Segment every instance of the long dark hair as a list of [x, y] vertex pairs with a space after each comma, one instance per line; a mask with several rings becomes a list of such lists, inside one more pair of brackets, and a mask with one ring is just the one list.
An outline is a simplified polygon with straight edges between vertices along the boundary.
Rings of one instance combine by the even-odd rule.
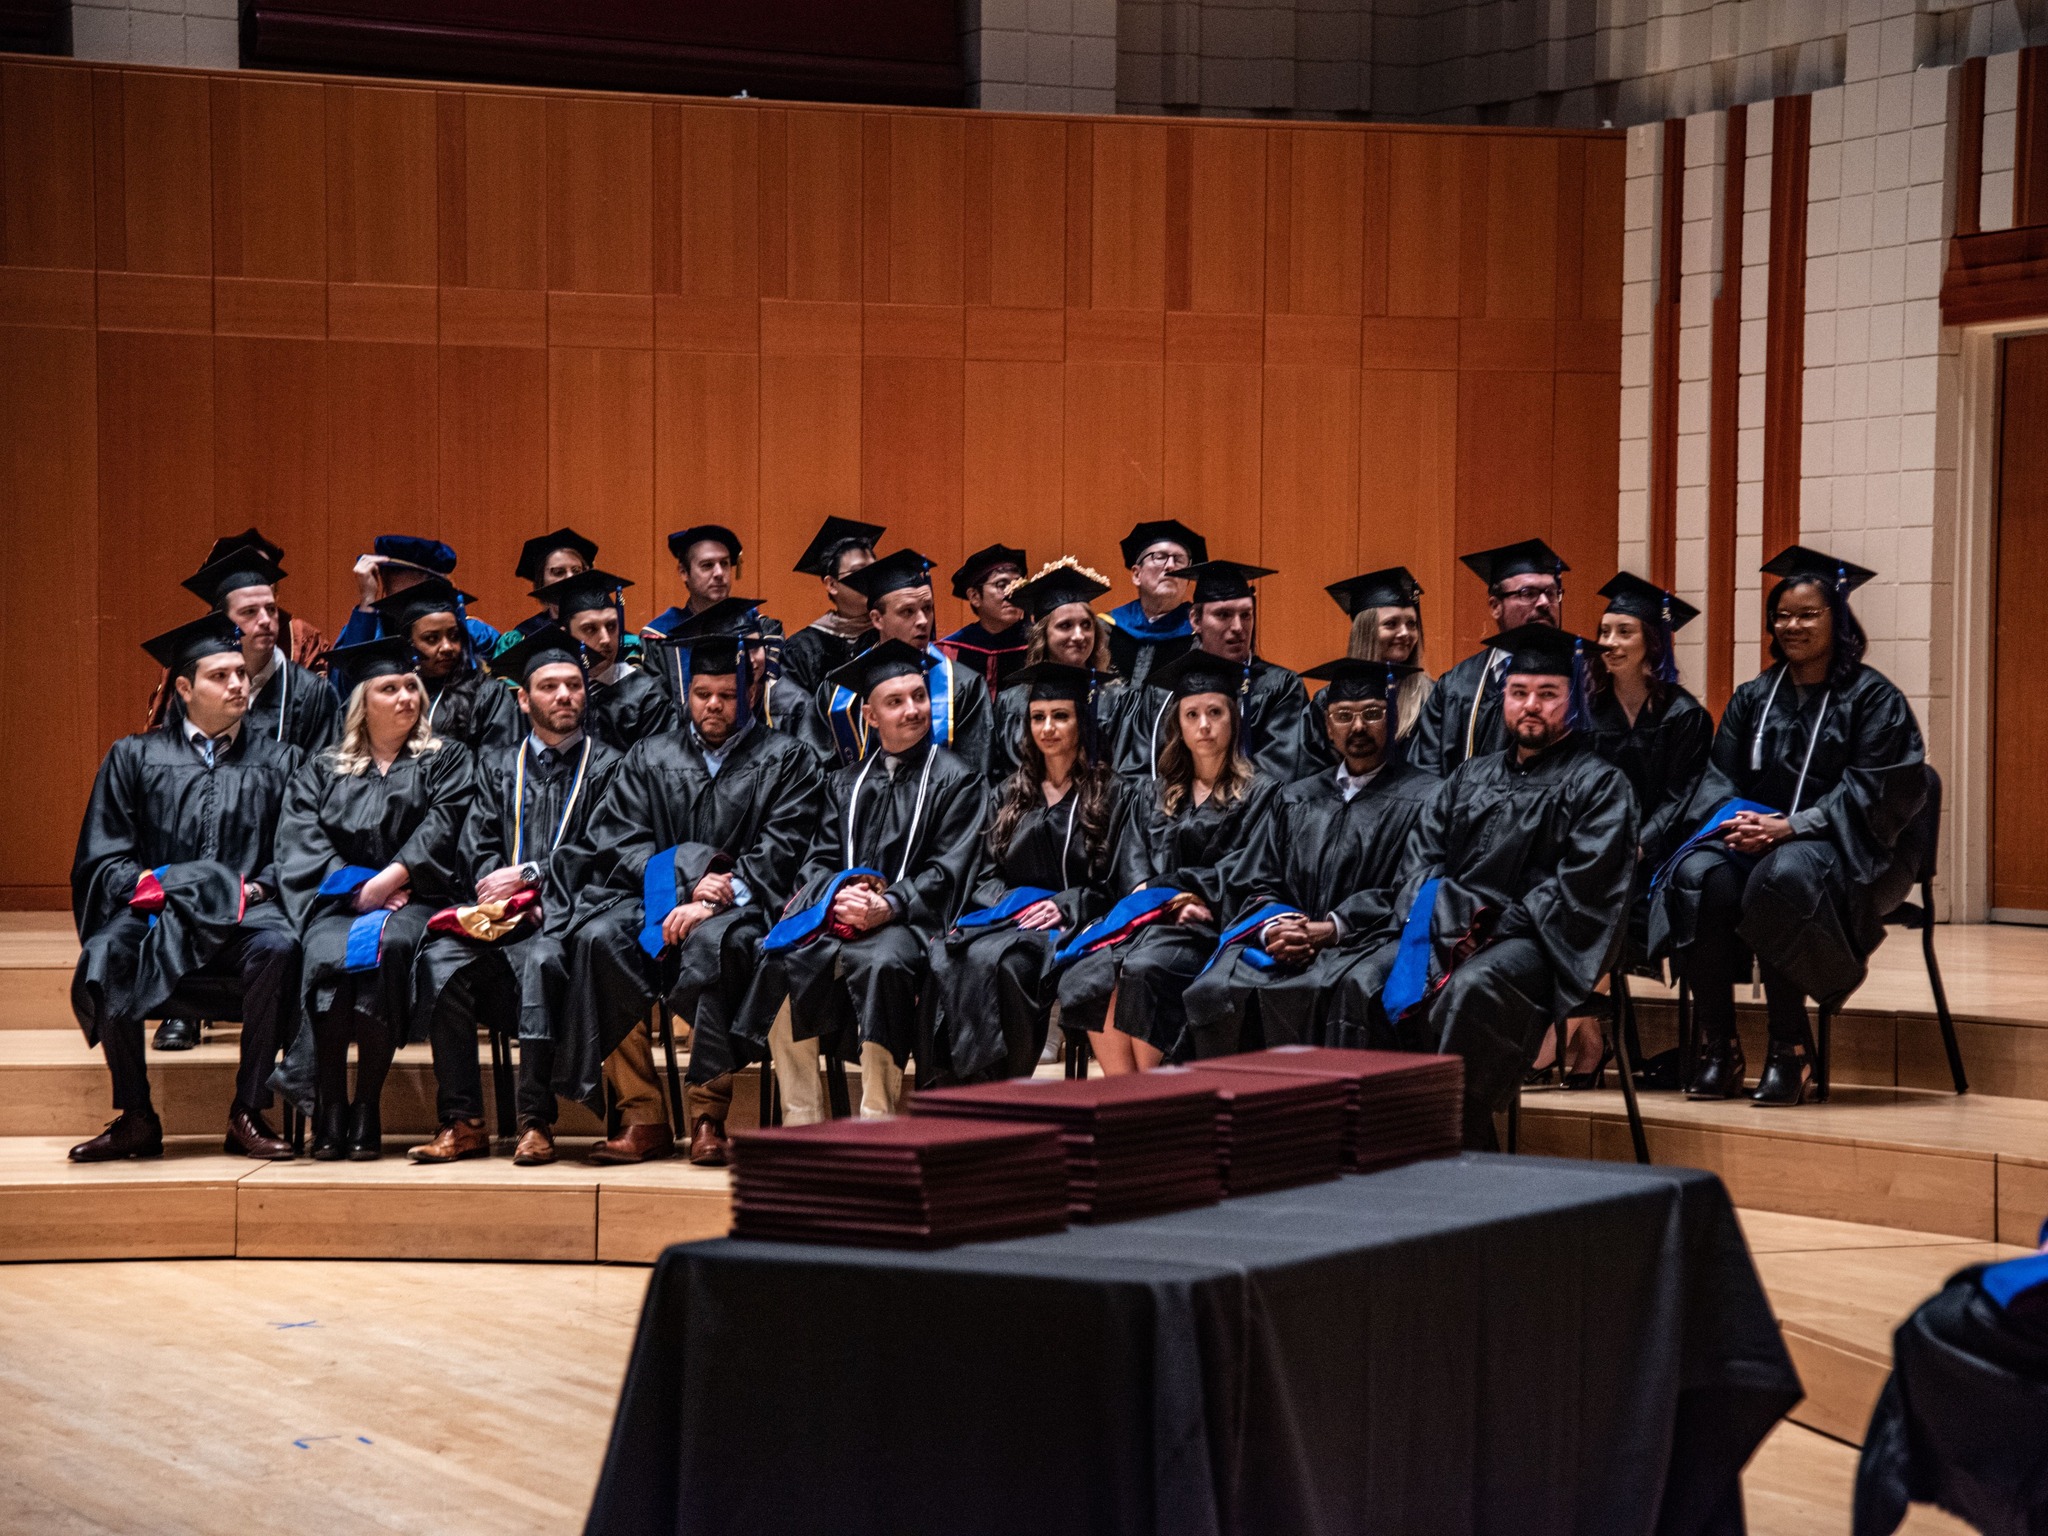
[[[1173, 714], [1173, 731], [1159, 754], [1157, 767], [1161, 810], [1168, 818], [1178, 815], [1183, 808], [1192, 808], [1196, 780], [1194, 755], [1187, 745], [1178, 714], [1184, 700], [1176, 698], [1169, 703]], [[1242, 749], [1242, 713], [1236, 696], [1228, 696], [1231, 739], [1221, 772], [1211, 790], [1219, 805], [1227, 805], [1249, 790], [1255, 771]]]
[[[1676, 667], [1666, 665], [1672, 658], [1671, 632], [1663, 623], [1631, 614], [1623, 614], [1637, 619], [1645, 644], [1644, 664], [1648, 675], [1647, 695], [1651, 706], [1660, 710], [1669, 702], [1675, 683], [1666, 680], [1667, 674], [1675, 679]], [[1603, 648], [1596, 643], [1586, 646], [1591, 689], [1595, 698], [1605, 697], [1613, 692], [1613, 680], [1605, 661]]]
[[1868, 648], [1868, 637], [1850, 606], [1846, 595], [1822, 580], [1808, 574], [1781, 580], [1768, 594], [1765, 612], [1767, 626], [1771, 634], [1769, 653], [1775, 662], [1784, 663], [1786, 657], [1776, 637], [1775, 622], [1781, 601], [1788, 593], [1801, 586], [1812, 586], [1828, 602], [1832, 623], [1832, 651], [1826, 686], [1832, 690], [1839, 690], [1851, 682], [1862, 665]]
[[[1090, 724], [1078, 716], [1090, 707], [1084, 702], [1074, 705], [1081, 736], [1068, 793], [1079, 796], [1076, 813], [1090, 878], [1106, 875], [1110, 853], [1110, 825], [1114, 808], [1115, 776], [1099, 752], [1090, 752]], [[1028, 725], [1028, 707], [1018, 765], [1002, 786], [999, 806], [985, 836], [989, 852], [998, 862], [1005, 857], [1024, 814], [1042, 803], [1047, 763]]]

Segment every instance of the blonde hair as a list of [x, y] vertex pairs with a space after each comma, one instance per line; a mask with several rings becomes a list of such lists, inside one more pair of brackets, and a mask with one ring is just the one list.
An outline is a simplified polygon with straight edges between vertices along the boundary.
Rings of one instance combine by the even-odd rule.
[[[1184, 699], [1172, 700], [1173, 731], [1160, 752], [1157, 766], [1161, 811], [1170, 818], [1178, 815], [1184, 806], [1192, 806], [1196, 781], [1194, 756], [1186, 743], [1179, 712]], [[1231, 741], [1221, 770], [1211, 789], [1211, 797], [1219, 805], [1227, 805], [1249, 790], [1256, 771], [1241, 749], [1242, 715], [1234, 696], [1230, 701]]]
[[[340, 740], [325, 756], [337, 776], [362, 776], [373, 763], [367, 724], [366, 691], [369, 679], [354, 686], [348, 699]], [[416, 756], [438, 751], [445, 743], [433, 733], [426, 709], [422, 708], [404, 747]]]
[[[1424, 669], [1404, 677], [1396, 692], [1396, 739], [1408, 737], [1419, 719], [1423, 705], [1433, 688], [1433, 681]], [[1347, 654], [1350, 659], [1374, 661], [1385, 659], [1379, 654], [1379, 626], [1381, 615], [1388, 609], [1368, 606], [1353, 618]], [[1424, 667], [1425, 635], [1419, 605], [1402, 605], [1411, 607], [1416, 616], [1417, 634], [1416, 646], [1410, 662], [1419, 669]]]
[[[1100, 675], [1108, 676], [1114, 673], [1108, 641], [1108, 623], [1099, 615], [1094, 615], [1095, 643], [1087, 665]], [[1034, 582], [1057, 570], [1071, 569], [1105, 587], [1112, 585], [1102, 574], [1069, 554], [1045, 563], [1025, 581]], [[1034, 665], [1049, 659], [1048, 633], [1051, 614], [1031, 623], [1025, 664]]]

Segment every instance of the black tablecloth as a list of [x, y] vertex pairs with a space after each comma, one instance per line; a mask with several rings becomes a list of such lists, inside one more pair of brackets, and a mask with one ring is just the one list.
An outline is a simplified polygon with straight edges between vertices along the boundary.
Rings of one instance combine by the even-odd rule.
[[1721, 1183], [1693, 1170], [1470, 1154], [1149, 1219], [923, 1254], [722, 1239], [670, 1248], [654, 1271], [588, 1530], [592, 1533], [1025, 1533], [1351, 1533], [1661, 1533], [1740, 1530], [1739, 1467], [1801, 1392]]

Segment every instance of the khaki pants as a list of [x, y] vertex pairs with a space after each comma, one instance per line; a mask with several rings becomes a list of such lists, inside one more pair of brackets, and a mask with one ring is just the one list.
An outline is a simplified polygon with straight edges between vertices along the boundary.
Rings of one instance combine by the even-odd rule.
[[[820, 1041], [815, 1038], [799, 1041], [793, 1038], [786, 1006], [772, 1026], [769, 1043], [783, 1109], [783, 1123], [790, 1126], [819, 1123], [829, 1118], [829, 1100], [821, 1069]], [[903, 1073], [886, 1049], [869, 1041], [863, 1045], [860, 1064], [862, 1081], [859, 1115], [863, 1118], [881, 1118], [895, 1114], [902, 1095]]]
[[649, 1024], [643, 1019], [603, 1063], [605, 1081], [610, 1085], [622, 1126], [667, 1124], [669, 1120], [667, 1100], [657, 1073]]

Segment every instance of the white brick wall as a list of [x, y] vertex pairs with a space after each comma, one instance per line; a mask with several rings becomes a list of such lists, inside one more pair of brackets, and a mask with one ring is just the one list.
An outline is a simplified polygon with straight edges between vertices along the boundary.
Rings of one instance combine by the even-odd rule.
[[973, 103], [988, 110], [1106, 113], [1117, 111], [1117, 0], [967, 0], [962, 13], [963, 51]]
[[73, 56], [88, 60], [225, 69], [238, 68], [237, 0], [116, 0], [112, 3], [73, 4]]

